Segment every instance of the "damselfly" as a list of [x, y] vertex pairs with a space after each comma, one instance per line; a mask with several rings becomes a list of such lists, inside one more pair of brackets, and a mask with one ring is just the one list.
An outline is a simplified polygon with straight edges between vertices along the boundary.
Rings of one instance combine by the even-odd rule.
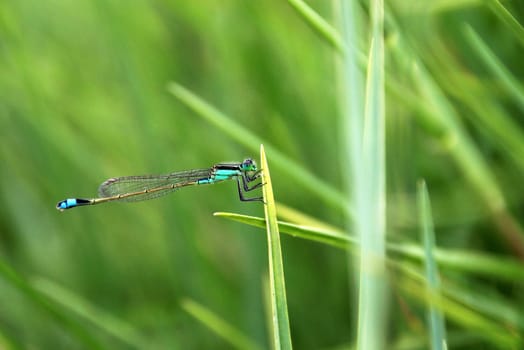
[[57, 203], [56, 208], [61, 211], [80, 206], [91, 205], [114, 201], [122, 201], [129, 202], [146, 200], [162, 196], [184, 187], [197, 185], [212, 184], [236, 178], [240, 201], [263, 201], [262, 197], [245, 198], [244, 194], [262, 186], [262, 182], [254, 183], [260, 176], [261, 170], [257, 170], [257, 166], [253, 160], [249, 158], [240, 163], [219, 163], [210, 168], [183, 171], [162, 175], [128, 176], [108, 179], [99, 186], [98, 193], [99, 197], [90, 199], [76, 198], [68, 198]]

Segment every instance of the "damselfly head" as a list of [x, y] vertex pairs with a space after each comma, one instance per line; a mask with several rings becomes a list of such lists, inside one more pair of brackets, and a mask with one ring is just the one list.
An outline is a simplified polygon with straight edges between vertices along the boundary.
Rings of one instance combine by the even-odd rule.
[[256, 171], [257, 169], [256, 163], [250, 158], [246, 158], [241, 164], [241, 169], [244, 171]]

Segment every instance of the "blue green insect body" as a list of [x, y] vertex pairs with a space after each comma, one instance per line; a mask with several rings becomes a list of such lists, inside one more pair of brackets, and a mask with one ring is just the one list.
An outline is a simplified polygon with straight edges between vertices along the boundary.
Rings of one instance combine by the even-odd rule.
[[241, 201], [263, 201], [261, 197], [246, 198], [244, 194], [262, 186], [262, 182], [254, 183], [260, 176], [260, 170], [257, 170], [256, 162], [249, 158], [240, 163], [219, 163], [210, 168], [176, 172], [164, 175], [152, 175], [130, 176], [108, 179], [101, 184], [98, 191], [99, 197], [90, 199], [74, 198], [68, 198], [57, 203], [56, 208], [61, 211], [80, 206], [91, 205], [114, 201], [140, 201], [155, 198], [175, 191], [183, 187], [215, 183], [233, 179], [237, 179], [237, 185], [239, 197]]

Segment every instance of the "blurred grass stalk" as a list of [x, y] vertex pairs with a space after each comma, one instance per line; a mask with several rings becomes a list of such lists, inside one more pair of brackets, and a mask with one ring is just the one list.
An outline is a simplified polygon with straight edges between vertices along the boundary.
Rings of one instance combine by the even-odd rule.
[[524, 29], [517, 20], [506, 7], [505, 8], [499, 0], [491, 0], [486, 3], [496, 16], [500, 19], [501, 23], [505, 24], [507, 28], [513, 32], [515, 38], [517, 38], [524, 46]]
[[427, 105], [431, 106], [432, 116], [427, 115], [423, 118], [430, 117], [440, 127], [440, 133], [439, 138], [447, 147], [450, 154], [467, 179], [470, 184], [477, 192], [490, 212], [493, 219], [498, 228], [498, 232], [504, 239], [510, 250], [521, 259], [524, 259], [524, 241], [521, 228], [515, 218], [508, 212], [506, 201], [498, 184], [488, 164], [469, 135], [461, 124], [458, 113], [451, 102], [423, 66], [421, 62], [416, 62], [413, 67], [414, 81]]
[[382, 0], [376, 0], [370, 2], [372, 35], [370, 44], [365, 99], [365, 107], [361, 104], [363, 93], [363, 78], [358, 66], [359, 61], [357, 46], [360, 37], [357, 2], [341, 1], [341, 32], [347, 49], [342, 61], [341, 71], [342, 81], [340, 85], [344, 127], [345, 153], [351, 168], [346, 174], [352, 174], [346, 185], [353, 190], [351, 199], [348, 203], [348, 212], [354, 212], [353, 224], [360, 241], [360, 264], [359, 303], [357, 349], [385, 349], [386, 311], [385, 228], [386, 221], [385, 171], [385, 132], [384, 41], [383, 36], [384, 8]]
[[[440, 81], [433, 76], [422, 57], [418, 57], [416, 51], [404, 37], [408, 38], [409, 34], [404, 33], [391, 14], [387, 16], [388, 24], [397, 34], [400, 39], [396, 45], [392, 45], [391, 53], [399, 59], [410, 59], [414, 61], [411, 76], [417, 94], [408, 98], [398, 95], [406, 91], [393, 89], [390, 91], [400, 100], [420, 112], [415, 114], [421, 124], [426, 126], [428, 133], [440, 141], [447, 150], [469, 184], [476, 192], [489, 212], [494, 223], [498, 227], [497, 233], [501, 235], [510, 250], [523, 261], [524, 257], [524, 240], [523, 231], [519, 223], [508, 210], [506, 200], [490, 166], [473, 139], [462, 124], [459, 111], [454, 103], [446, 94], [444, 90], [446, 82]], [[493, 118], [493, 115], [504, 115], [497, 112], [485, 114], [487, 110], [483, 103], [479, 103], [478, 98], [471, 99], [464, 93], [460, 93], [459, 98], [475, 112], [475, 123], [487, 125], [488, 135], [504, 129], [504, 131], [511, 130], [513, 123], [507, 118]], [[518, 130], [497, 138], [507, 145], [522, 148], [521, 144], [518, 140]], [[467, 38], [480, 52], [480, 48], [471, 32], [466, 32]], [[454, 91], [468, 90], [456, 88], [457, 84], [464, 84], [457, 81], [448, 92], [457, 95]], [[420, 105], [419, 100], [425, 102]], [[506, 79], [505, 86], [509, 85]]]
[[229, 343], [233, 348], [240, 349], [249, 349], [258, 350], [262, 349], [260, 346], [233, 326], [224, 320], [219, 316], [204, 306], [191, 299], [182, 299], [181, 304], [183, 309], [205, 325], [215, 333]]
[[268, 141], [261, 138], [250, 130], [241, 126], [232, 118], [219, 110], [205, 100], [179, 84], [174, 82], [170, 82], [167, 87], [168, 91], [194, 112], [230, 136], [248, 149], [254, 151], [258, 151], [259, 146], [263, 143], [270, 154], [272, 158], [272, 162], [291, 178], [295, 180], [296, 184], [314, 193], [320, 198], [336, 207], [342, 207], [344, 202], [344, 197], [333, 187], [309, 172], [308, 170], [278, 150], [278, 148], [271, 145]]
[[72, 317], [57, 304], [54, 299], [44, 292], [32, 286], [30, 282], [22, 275], [8, 265], [4, 261], [0, 260], [0, 275], [2, 278], [2, 282], [6, 282], [17, 289], [24, 296], [42, 310], [46, 311], [49, 315], [51, 320], [64, 329], [80, 343], [86, 348], [93, 349], [101, 349], [103, 348], [99, 340], [83, 324]]
[[[420, 181], [417, 190], [417, 199], [420, 229], [425, 254], [424, 259], [426, 286], [427, 294], [432, 294], [441, 298], [440, 293], [440, 279], [438, 273], [438, 268], [435, 256], [435, 236], [429, 196], [426, 185], [424, 181]], [[430, 337], [431, 349], [436, 350], [440, 350], [447, 349], [446, 333], [444, 317], [442, 310], [436, 305], [429, 302], [427, 315]]]
[[75, 315], [81, 319], [88, 321], [118, 341], [132, 348], [147, 348], [148, 344], [147, 339], [129, 324], [123, 320], [118, 318], [102, 308], [96, 306], [88, 300], [58, 284], [48, 279], [37, 277], [32, 280], [32, 285], [35, 291], [37, 291], [57, 305]]
[[[447, 270], [487, 277], [503, 282], [520, 283], [524, 281], [516, 280], [515, 276], [524, 275], [524, 265], [514, 258], [493, 255], [462, 249], [453, 249], [433, 248], [433, 254], [436, 262]], [[294, 237], [321, 243], [336, 248], [346, 250], [355, 255], [359, 252], [360, 241], [352, 235], [349, 235], [341, 229], [305, 224], [299, 224], [282, 221], [278, 221], [279, 231]], [[385, 247], [388, 253], [415, 261], [423, 261], [426, 254], [420, 245], [407, 242], [388, 242]], [[266, 222], [264, 218], [225, 212], [214, 212], [215, 216], [223, 217], [259, 228], [266, 228]]]

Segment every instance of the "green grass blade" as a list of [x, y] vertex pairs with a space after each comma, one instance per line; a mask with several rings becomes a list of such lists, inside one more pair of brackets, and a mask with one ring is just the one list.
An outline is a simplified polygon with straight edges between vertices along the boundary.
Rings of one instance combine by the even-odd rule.
[[[521, 335], [513, 329], [518, 324], [503, 324], [506, 320], [499, 315], [492, 317], [481, 310], [476, 308], [474, 304], [466, 299], [475, 299], [478, 293], [461, 288], [453, 287], [454, 291], [453, 295], [448, 295], [447, 291], [448, 283], [445, 283], [441, 293], [436, 293], [428, 292], [425, 287], [426, 283], [424, 276], [419, 272], [419, 268], [412, 265], [389, 260], [390, 266], [403, 274], [396, 275], [392, 282], [408, 295], [412, 297], [416, 301], [427, 304], [430, 303], [442, 309], [450, 320], [469, 330], [474, 330], [486, 341], [490, 342], [497, 348], [502, 348], [521, 349], [518, 345], [522, 343]], [[454, 298], [458, 293], [460, 296], [460, 300]]]
[[520, 83], [508, 70], [470, 25], [465, 25], [466, 38], [470, 41], [471, 46], [482, 60], [488, 69], [490, 70], [497, 80], [514, 99], [519, 105], [522, 111], [524, 111], [524, 88]]
[[258, 350], [263, 348], [250, 339], [240, 331], [211, 311], [205, 307], [191, 299], [182, 299], [181, 304], [182, 308], [191, 315], [205, 325], [216, 334], [229, 343], [233, 347], [237, 349], [249, 349]]
[[278, 217], [283, 220], [293, 223], [324, 229], [332, 232], [336, 231], [340, 231], [338, 228], [325, 222], [304, 213], [300, 211], [283, 204], [276, 201]]
[[[446, 86], [447, 92], [461, 100], [473, 113], [467, 113], [466, 116], [476, 128], [486, 135], [496, 145], [505, 151], [505, 152], [522, 171], [524, 171], [524, 133], [517, 119], [513, 118], [513, 114], [508, 112], [496, 99], [476, 93], [474, 88], [456, 88], [461, 82], [460, 78], [451, 78]], [[479, 58], [492, 74], [494, 78], [473, 78], [473, 86], [478, 88], [487, 82], [494, 81], [496, 91], [499, 87], [515, 101], [521, 111], [524, 111], [524, 88], [480, 37], [469, 25], [464, 26], [465, 37]]]
[[[524, 281], [514, 278], [524, 273], [524, 264], [514, 259], [508, 258], [504, 256], [496, 256], [480, 253], [473, 253], [468, 250], [436, 248], [434, 252], [437, 261], [441, 267], [464, 272], [468, 272], [491, 277], [502, 281], [524, 283]], [[407, 243], [400, 244], [396, 243], [387, 243], [388, 252], [400, 254], [406, 257], [418, 260], [423, 260], [424, 253], [420, 246]]]
[[433, 116], [435, 122], [440, 124], [442, 128], [441, 140], [446, 143], [452, 157], [472, 186], [482, 199], [484, 204], [492, 213], [496, 224], [499, 226], [499, 232], [509, 246], [517, 256], [524, 258], [524, 236], [518, 223], [506, 209], [506, 201], [487, 163], [471, 138], [460, 123], [456, 110], [437, 84], [423, 67], [419, 65], [415, 65], [414, 73], [415, 81], [426, 103], [432, 106], [434, 111]]
[[[415, 115], [430, 133], [441, 141], [471, 186], [478, 194], [486, 208], [491, 212], [491, 217], [499, 230], [494, 233], [499, 234], [517, 257], [524, 258], [524, 233], [519, 223], [507, 210], [506, 201], [492, 171], [475, 143], [466, 130], [461, 124], [459, 112], [452, 102], [445, 94], [442, 88], [426, 68], [420, 63], [422, 59], [416, 57], [413, 52], [413, 48], [405, 41], [399, 41], [398, 45], [390, 46], [396, 59], [404, 61], [408, 59], [415, 62], [412, 76], [414, 83], [421, 95], [406, 99], [399, 94], [403, 89], [391, 90], [403, 103], [418, 111]], [[404, 37], [404, 31], [391, 19], [388, 23], [397, 31], [400, 37]], [[452, 86], [454, 90], [462, 90], [456, 88], [456, 84]], [[482, 120], [488, 120], [488, 114]], [[411, 96], [408, 91], [405, 96]], [[493, 117], [491, 121], [498, 119]]]
[[[477, 286], [481, 288], [471, 288], [468, 281], [461, 281], [467, 286], [460, 286], [456, 282], [449, 280], [445, 281], [439, 293], [425, 292], [422, 287], [427, 283], [423, 275], [419, 273], [418, 267], [410, 266], [410, 264], [393, 263], [389, 260], [390, 265], [396, 268], [412, 279], [417, 283], [417, 294], [422, 293], [417, 298], [421, 300], [424, 299], [429, 303], [431, 298], [444, 302], [450, 301], [454, 304], [459, 304], [461, 308], [465, 308], [471, 313], [476, 314], [476, 319], [483, 319], [485, 323], [490, 323], [492, 328], [496, 328], [506, 338], [511, 338], [517, 342], [519, 337], [514, 330], [524, 331], [524, 317], [509, 304], [507, 300], [503, 300], [500, 296], [495, 296], [482, 286]], [[460, 321], [467, 329], [469, 326], [469, 320], [464, 322]], [[448, 312], [446, 305], [442, 304], [444, 312]], [[504, 325], [505, 330], [500, 329], [498, 325]], [[451, 343], [450, 337], [447, 336], [449, 345]], [[488, 294], [492, 294], [490, 297], [485, 296]]]
[[524, 29], [514, 16], [505, 8], [499, 0], [492, 0], [488, 2], [489, 6], [492, 10], [499, 18], [502, 22], [508, 26], [514, 34], [516, 38], [520, 41], [521, 45], [524, 45]]
[[[512, 283], [521, 282], [514, 277], [524, 275], [524, 265], [502, 257], [495, 257], [466, 251], [435, 249], [434, 253], [435, 259], [441, 266], [446, 267], [458, 272], [468, 272]], [[443, 291], [445, 296], [437, 296], [440, 300], [454, 299], [468, 308], [490, 319], [524, 331], [524, 319], [517, 314], [506, 313], [502, 314], [493, 311], [494, 306], [485, 304], [479, 306], [476, 300], [480, 300], [483, 296], [477, 296], [475, 292], [460, 288], [447, 284]], [[358, 240], [339, 231], [334, 232], [316, 228], [282, 222], [278, 222], [280, 232], [296, 237], [322, 243], [344, 250], [348, 248], [354, 254], [358, 254]], [[392, 253], [421, 262], [425, 259], [424, 248], [412, 244], [387, 244], [388, 253]], [[213, 215], [222, 217], [263, 229], [266, 228], [265, 219], [232, 213], [216, 213]], [[425, 278], [414, 268], [407, 268], [409, 264], [399, 262], [398, 259], [391, 258], [387, 260], [389, 267], [404, 272], [413, 277], [421, 284], [425, 283]], [[498, 307], [502, 310], [510, 306], [500, 302]], [[424, 296], [420, 294], [419, 299], [427, 301]], [[469, 320], [462, 320], [467, 326]], [[477, 314], [476, 319], [482, 319]], [[437, 295], [433, 293], [434, 300]]]
[[[357, 43], [359, 42], [360, 32], [358, 11], [357, 9], [359, 5], [355, 2], [346, 2], [344, 1], [340, 3], [340, 25], [347, 48], [346, 53], [338, 63], [337, 69], [339, 72], [340, 80], [338, 84], [340, 100], [339, 102], [343, 117], [341, 121], [342, 139], [344, 143], [341, 145], [345, 151], [342, 155], [341, 163], [344, 168], [342, 170], [344, 174], [352, 174], [344, 177], [346, 190], [347, 193], [353, 193], [353, 198], [347, 198], [347, 210], [352, 212], [356, 201], [355, 197], [361, 193], [355, 185], [357, 179], [360, 174], [358, 164], [361, 164], [361, 154], [364, 106], [362, 101], [364, 101], [364, 80], [363, 69], [366, 65], [367, 59], [366, 55], [359, 52]], [[349, 227], [353, 222], [348, 222]]]
[[118, 319], [114, 316], [93, 305], [86, 300], [51, 281], [41, 278], [33, 280], [32, 285], [39, 291], [50, 299], [68, 309], [79, 316], [89, 321], [116, 339], [127, 345], [137, 349], [142, 349], [147, 347], [148, 341], [144, 338], [134, 329], [129, 325]]
[[273, 333], [274, 347], [276, 350], [283, 349], [291, 349], [292, 347], [287, 306], [287, 301], [285, 287], [285, 282], [279, 231], [276, 213], [276, 208], [273, 193], [269, 169], [263, 145], [261, 145], [260, 150], [263, 188], [263, 193], [267, 232], [269, 261], [270, 290], [273, 319]]
[[261, 286], [262, 290], [261, 291], [263, 302], [265, 324], [268, 331], [268, 341], [271, 345], [273, 341], [273, 323], [272, 308], [270, 288], [270, 279], [268, 273], [264, 273], [261, 277]]
[[288, 2], [304, 19], [316, 32], [329, 43], [340, 52], [344, 52], [344, 45], [342, 40], [338, 32], [316, 12], [303, 1], [301, 0], [288, 0]]
[[[506, 319], [501, 315], [492, 316], [475, 307], [475, 304], [469, 301], [478, 297], [478, 293], [475, 291], [471, 292], [464, 288], [453, 287], [454, 291], [453, 295], [448, 295], [447, 289], [450, 284], [445, 283], [441, 293], [436, 293], [428, 292], [425, 287], [426, 283], [424, 276], [419, 272], [419, 268], [411, 265], [389, 260], [388, 265], [397, 272], [399, 272], [391, 282], [407, 295], [411, 297], [415, 302], [435, 305], [444, 311], [450, 320], [466, 329], [475, 331], [483, 341], [487, 341], [495, 345], [495, 348], [502, 348], [521, 349], [518, 345], [523, 343], [519, 333], [514, 330], [516, 324], [506, 323]], [[458, 346], [455, 342], [448, 338], [450, 346]], [[457, 301], [456, 295], [459, 295], [461, 300]], [[421, 346], [416, 348], [427, 348], [427, 346]]]
[[[434, 230], [429, 197], [425, 183], [422, 180], [418, 185], [418, 206], [419, 220], [421, 227], [421, 238], [424, 244], [424, 260], [426, 280], [427, 282], [426, 287], [428, 292], [436, 295], [440, 293], [440, 281], [438, 269], [434, 254], [435, 244]], [[434, 350], [440, 350], [447, 349], [446, 333], [444, 317], [441, 310], [433, 304], [428, 304], [428, 325], [430, 330], [431, 348]]]
[[459, 123], [458, 118], [451, 104], [446, 98], [438, 86], [431, 78], [428, 72], [419, 66], [415, 66], [414, 74], [420, 90], [425, 100], [435, 108], [435, 112], [434, 116], [439, 116], [438, 122], [440, 122], [445, 131], [443, 139], [449, 143], [450, 152], [456, 159], [457, 163], [461, 165], [464, 172], [475, 188], [480, 192], [487, 203], [495, 210], [499, 210], [505, 206], [505, 202], [500, 192], [480, 155], [475, 148], [473, 142], [465, 132]]
[[[441, 12], [448, 12], [466, 9], [470, 7], [478, 7], [482, 0], [437, 0], [439, 1], [434, 1], [430, 3], [419, 3], [423, 4], [421, 14], [424, 15], [428, 10], [436, 13]], [[406, 4], [412, 12], [413, 3], [406, 2]], [[429, 10], [427, 7], [429, 4]]]
[[[518, 261], [510, 258], [479, 253], [474, 253], [468, 250], [448, 249], [436, 248], [433, 255], [440, 266], [452, 270], [471, 273], [513, 283], [524, 283], [524, 280], [514, 278], [515, 276], [524, 276], [524, 265]], [[329, 245], [341, 249], [356, 250], [359, 243], [358, 239], [345, 233], [341, 230], [332, 230], [278, 221], [279, 231], [297, 238], [305, 239]], [[418, 245], [410, 243], [387, 243], [386, 248], [389, 254], [395, 254], [418, 261], [424, 261], [424, 250]], [[255, 217], [232, 213], [216, 212], [215, 216], [222, 217], [263, 229], [266, 225], [264, 218]]]
[[[263, 143], [269, 144], [250, 131], [244, 128], [220, 111], [184, 87], [173, 82], [168, 85], [168, 90], [183, 103], [195, 112], [200, 116], [220, 129], [247, 148], [254, 152], [258, 150], [259, 145]], [[344, 208], [344, 197], [335, 189], [313, 175], [307, 170], [271, 146], [265, 146], [272, 155], [272, 162], [283, 172], [295, 181], [295, 183], [315, 194], [320, 198], [331, 204], [340, 208]]]
[[0, 349], [5, 350], [24, 350], [25, 348], [16, 340], [12, 338], [7, 336], [7, 335], [0, 331]]
[[[353, 164], [353, 168], [360, 173], [353, 182], [357, 192], [355, 206], [355, 212], [359, 213], [355, 218], [355, 228], [360, 239], [360, 274], [357, 348], [362, 350], [371, 349], [384, 349], [386, 342], [387, 276], [385, 263], [386, 259], [386, 237], [385, 148], [385, 122], [384, 47], [383, 28], [384, 14], [383, 1], [375, 0], [370, 3], [372, 34], [367, 72], [366, 101], [364, 115], [365, 119], [362, 131], [362, 148], [350, 150], [360, 153], [360, 164]], [[358, 119], [354, 114], [351, 118]]]
[[16, 289], [29, 300], [42, 309], [46, 311], [65, 329], [78, 339], [79, 343], [83, 344], [86, 348], [95, 349], [102, 349], [104, 348], [97, 339], [90, 334], [87, 330], [80, 326], [67, 315], [63, 311], [59, 306], [55, 304], [52, 300], [35, 288], [24, 278], [2, 261], [0, 259], [0, 277], [10, 285]]
[[472, 290], [470, 286], [463, 287], [450, 283], [446, 283], [443, 293], [448, 297], [453, 299], [469, 308], [478, 312], [502, 324], [506, 325], [524, 332], [524, 316], [520, 310], [516, 309], [510, 304], [506, 298], [496, 295], [491, 291], [485, 289], [481, 286]]
[[413, 281], [405, 278], [401, 281], [395, 281], [398, 286], [408, 295], [422, 303], [430, 303], [444, 310], [448, 318], [468, 329], [474, 330], [493, 346], [500, 349], [518, 349], [522, 342], [519, 336], [513, 332], [509, 331], [498, 323], [489, 319], [475, 311], [455, 301], [445, 297], [440, 294], [428, 293], [418, 281]]
[[[349, 244], [358, 244], [357, 240], [341, 231], [334, 231], [308, 226], [278, 221], [279, 232], [285, 233], [295, 237], [322, 243], [341, 249], [346, 249]], [[239, 222], [260, 228], [266, 228], [266, 222], [264, 218], [250, 216], [238, 214], [230, 213], [216, 212], [215, 216], [227, 218]]]

